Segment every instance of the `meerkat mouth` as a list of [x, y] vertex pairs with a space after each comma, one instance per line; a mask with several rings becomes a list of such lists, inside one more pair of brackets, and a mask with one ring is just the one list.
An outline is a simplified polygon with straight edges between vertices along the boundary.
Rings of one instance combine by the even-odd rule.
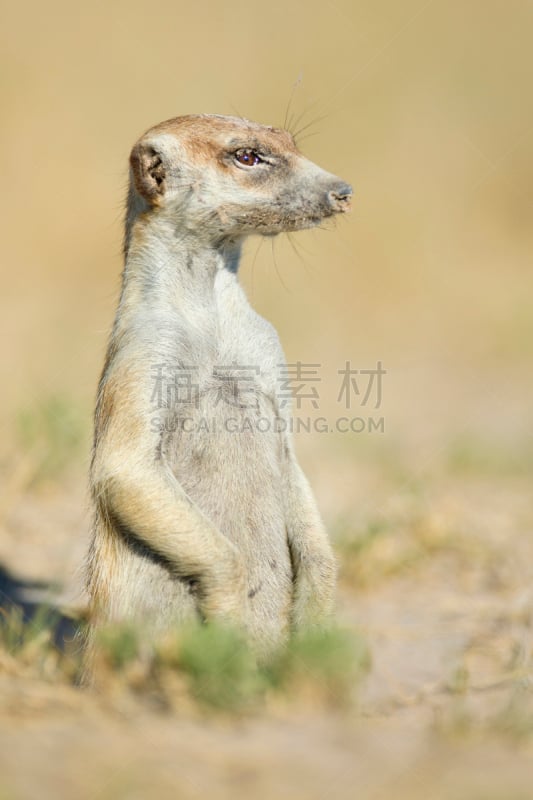
[[278, 208], [266, 208], [262, 210], [256, 209], [252, 211], [243, 213], [241, 209], [235, 206], [231, 208], [227, 206], [219, 210], [219, 217], [225, 220], [232, 219], [233, 223], [240, 229], [243, 234], [258, 234], [268, 236], [273, 236], [285, 232], [295, 232], [319, 226], [325, 220], [330, 219], [341, 213], [345, 213], [351, 211], [351, 204], [349, 199], [342, 201], [335, 201], [335, 204], [325, 201], [321, 207], [297, 210]]

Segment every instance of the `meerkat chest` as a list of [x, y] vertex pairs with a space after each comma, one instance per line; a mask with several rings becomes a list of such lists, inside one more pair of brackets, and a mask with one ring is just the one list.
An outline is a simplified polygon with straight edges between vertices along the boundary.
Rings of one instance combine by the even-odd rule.
[[214, 295], [191, 320], [179, 314], [167, 321], [168, 330], [160, 317], [156, 323], [140, 325], [141, 330], [158, 328], [160, 335], [157, 347], [157, 357], [152, 369], [154, 377], [150, 389], [152, 401], [162, 417], [170, 413], [173, 418], [212, 419], [223, 426], [228, 417], [242, 416], [251, 417], [258, 416], [277, 417], [279, 413], [278, 391], [285, 361], [279, 339], [273, 326], [253, 310], [234, 276], [230, 273], [216, 281]]
[[217, 343], [215, 360], [213, 366], [213, 380], [228, 393], [232, 393], [236, 399], [246, 400], [245, 395], [252, 399], [256, 395], [263, 395], [272, 400], [275, 395], [281, 369], [285, 361], [277, 333], [272, 325], [253, 310], [241, 288], [232, 277], [222, 276], [216, 297], [217, 317]]

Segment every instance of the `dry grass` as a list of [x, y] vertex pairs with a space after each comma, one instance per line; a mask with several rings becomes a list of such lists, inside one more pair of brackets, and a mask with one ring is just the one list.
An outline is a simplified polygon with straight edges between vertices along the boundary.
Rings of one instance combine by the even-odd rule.
[[95, 672], [99, 691], [133, 691], [139, 699], [146, 698], [157, 706], [178, 711], [194, 702], [204, 709], [239, 714], [257, 712], [272, 703], [298, 706], [307, 701], [318, 707], [352, 707], [357, 688], [369, 667], [368, 650], [361, 637], [354, 633], [334, 629], [300, 634], [266, 664], [257, 664], [253, 654], [237, 632], [215, 626], [190, 628], [148, 644], [141, 632], [130, 628], [113, 629], [102, 632], [99, 655]]
[[[178, 712], [195, 704], [208, 710], [239, 714], [258, 711], [270, 702], [299, 705], [310, 702], [319, 707], [352, 707], [357, 687], [368, 670], [370, 662], [368, 648], [359, 634], [332, 628], [301, 633], [266, 663], [258, 664], [251, 650], [236, 631], [214, 625], [192, 627], [154, 639], [149, 632], [127, 625], [108, 627], [100, 631], [92, 671], [91, 686], [79, 691], [95, 691], [110, 702], [125, 695], [155, 710], [167, 709]], [[51, 687], [78, 686], [84, 685], [83, 621], [79, 619], [78, 632], [59, 646], [55, 635], [58, 625], [58, 615], [44, 605], [29, 619], [24, 619], [21, 607], [14, 605], [3, 611], [0, 626], [0, 664], [6, 675], [47, 682]]]

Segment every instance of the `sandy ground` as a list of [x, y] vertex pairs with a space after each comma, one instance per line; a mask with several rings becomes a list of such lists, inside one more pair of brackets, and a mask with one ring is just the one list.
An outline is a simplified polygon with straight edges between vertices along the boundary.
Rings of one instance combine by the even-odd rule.
[[[346, 627], [364, 634], [372, 654], [372, 667], [350, 708], [332, 709], [311, 697], [286, 697], [244, 716], [209, 714], [187, 704], [171, 712], [155, 709], [141, 700], [99, 694], [7, 671], [0, 675], [1, 720], [0, 749], [2, 798], [80, 798], [211, 797], [370, 798], [530, 798], [533, 743], [531, 708], [532, 538], [521, 534], [533, 521], [533, 510], [524, 481], [451, 476], [429, 489], [423, 503], [403, 487], [396, 491], [391, 536], [370, 544], [363, 558], [353, 559], [339, 540], [341, 567], [339, 618]], [[60, 493], [49, 488], [22, 494], [6, 515], [1, 562], [23, 582], [58, 579], [63, 603], [82, 603], [78, 570], [86, 542], [87, 516], [83, 511], [84, 488], [81, 480]], [[412, 511], [423, 507], [425, 516], [414, 525]], [[420, 551], [420, 525], [427, 539]]]

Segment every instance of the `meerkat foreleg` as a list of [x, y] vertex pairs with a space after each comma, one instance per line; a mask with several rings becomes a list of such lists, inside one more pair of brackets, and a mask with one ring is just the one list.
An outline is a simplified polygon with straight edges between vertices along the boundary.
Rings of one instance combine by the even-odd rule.
[[297, 462], [292, 456], [286, 488], [287, 518], [287, 532], [294, 573], [294, 584], [291, 620], [293, 631], [313, 625], [323, 625], [331, 619], [334, 610], [336, 575], [336, 561], [309, 484]]
[[206, 620], [221, 620], [238, 626], [242, 624], [246, 600], [246, 581], [241, 557], [236, 548], [207, 518], [185, 493], [169, 470], [133, 461], [129, 452], [127, 461], [123, 461], [120, 468], [96, 481], [97, 502], [119, 531], [144, 545], [168, 563], [169, 571], [178, 578], [190, 580], [195, 584], [199, 614]]

